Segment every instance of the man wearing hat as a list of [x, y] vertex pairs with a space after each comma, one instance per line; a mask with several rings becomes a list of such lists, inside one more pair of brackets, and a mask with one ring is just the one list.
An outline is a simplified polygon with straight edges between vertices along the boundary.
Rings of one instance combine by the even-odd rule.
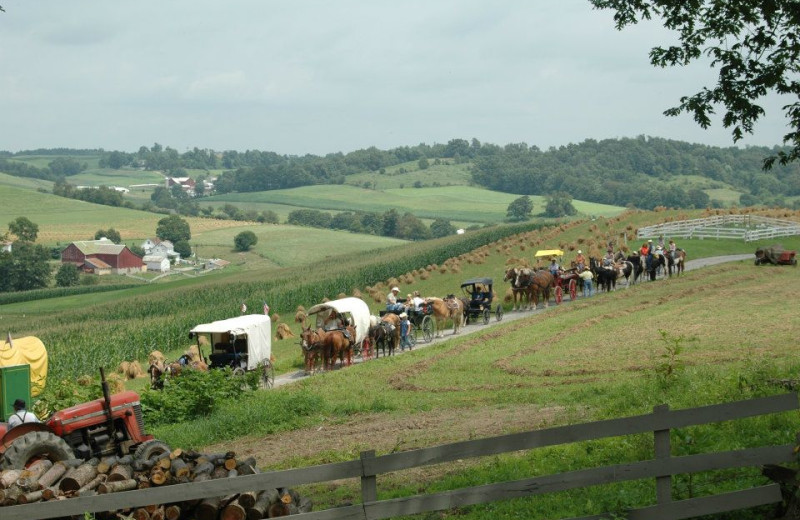
[[15, 413], [10, 416], [8, 420], [8, 428], [9, 430], [16, 426], [25, 423], [37, 423], [41, 422], [35, 414], [26, 410], [26, 404], [24, 400], [20, 399], [16, 399], [13, 404], [13, 406]]
[[575, 261], [578, 271], [579, 272], [584, 271], [583, 270], [586, 265], [586, 261], [581, 249], [577, 251], [577, 257], [576, 255]]
[[400, 327], [401, 325], [401, 351], [404, 351], [407, 346], [411, 351], [412, 345], [409, 339], [409, 335], [411, 327], [411, 324], [409, 320], [406, 312], [402, 312], [399, 316], [401, 320]]
[[399, 288], [395, 285], [387, 296], [387, 303], [386, 307], [388, 311], [399, 313], [404, 310], [404, 306], [399, 302], [404, 301], [397, 298], [397, 294], [399, 293]]
[[583, 297], [591, 297], [593, 294], [593, 274], [589, 268], [586, 267], [580, 272], [579, 277], [581, 278], [583, 286]]

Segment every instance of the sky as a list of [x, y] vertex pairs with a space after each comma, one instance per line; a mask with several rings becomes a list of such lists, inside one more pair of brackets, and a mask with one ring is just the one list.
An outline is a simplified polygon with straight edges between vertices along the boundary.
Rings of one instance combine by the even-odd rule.
[[[502, 145], [523, 142], [544, 149], [592, 139], [652, 136], [725, 147], [734, 145], [729, 131], [716, 122], [710, 131], [701, 129], [689, 115], [665, 117], [663, 111], [678, 104], [680, 97], [714, 85], [717, 76], [707, 62], [680, 68], [655, 69], [648, 61], [649, 48], [674, 42], [674, 36], [654, 22], [616, 31], [612, 12], [594, 10], [588, 0], [221, 0], [139, 0], [125, 3], [94, 0], [0, 0], [0, 115], [0, 150], [12, 151], [64, 147], [132, 151], [158, 143], [183, 152], [194, 147], [219, 151], [256, 149], [294, 155], [346, 152], [376, 145], [379, 149], [438, 143], [458, 138]], [[778, 146], [787, 130], [779, 98], [772, 97], [763, 105], [767, 113], [752, 136], [740, 141], [740, 145]]]

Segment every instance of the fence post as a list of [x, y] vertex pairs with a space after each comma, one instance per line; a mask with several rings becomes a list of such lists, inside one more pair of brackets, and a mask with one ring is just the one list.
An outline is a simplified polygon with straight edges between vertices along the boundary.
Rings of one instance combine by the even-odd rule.
[[376, 474], [371, 471], [367, 474], [365, 463], [368, 459], [375, 459], [375, 450], [370, 450], [368, 451], [362, 451], [360, 454], [362, 469], [361, 483], [362, 503], [372, 502], [377, 501], [377, 487]]
[[[654, 430], [654, 443], [655, 459], [660, 460], [669, 459], [671, 455], [670, 430], [667, 429], [663, 430]], [[656, 477], [656, 495], [658, 505], [665, 505], [671, 502], [671, 492], [672, 476], [668, 474], [663, 476]], [[657, 415], [665, 415], [669, 410], [669, 405], [664, 404], [654, 407], [653, 412]]]

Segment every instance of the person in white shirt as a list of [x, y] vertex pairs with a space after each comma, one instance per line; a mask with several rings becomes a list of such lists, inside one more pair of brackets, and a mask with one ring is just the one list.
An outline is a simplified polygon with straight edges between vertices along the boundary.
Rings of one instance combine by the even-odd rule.
[[8, 420], [8, 428], [9, 430], [16, 426], [25, 423], [37, 423], [41, 422], [35, 414], [26, 410], [26, 404], [24, 400], [20, 399], [16, 399], [13, 406], [15, 413], [10, 416]]

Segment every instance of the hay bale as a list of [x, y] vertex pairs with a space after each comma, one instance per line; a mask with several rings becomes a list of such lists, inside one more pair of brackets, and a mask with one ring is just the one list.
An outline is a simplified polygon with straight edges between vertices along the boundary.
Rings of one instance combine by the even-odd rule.
[[165, 361], [165, 356], [159, 350], [153, 350], [148, 356], [148, 361], [149, 365], [162, 365]]
[[199, 349], [196, 345], [192, 345], [183, 353], [188, 356], [192, 362], [202, 361], [200, 354]]
[[297, 323], [305, 323], [307, 319], [307, 314], [303, 311], [305, 310], [298, 310], [295, 315], [293, 320]]
[[427, 271], [423, 271], [425, 272], [420, 273], [419, 278], [423, 280], [425, 280], [429, 279], [430, 275], [431, 274]]
[[117, 371], [118, 373], [125, 374], [127, 373], [130, 363], [131, 362], [126, 361], [122, 361], [119, 365]]
[[126, 371], [123, 375], [128, 379], [134, 379], [145, 376], [145, 373], [142, 368], [140, 363], [138, 361], [134, 361], [129, 363]]
[[339, 292], [337, 296], [337, 299], [342, 299], [347, 297], [347, 294], [343, 292]]
[[358, 288], [354, 288], [356, 289], [353, 289], [352, 296], [356, 298], [363, 298], [363, 296], [361, 292]]
[[111, 394], [119, 393], [125, 391], [125, 386], [123, 376], [117, 373], [110, 373], [106, 378]]
[[279, 340], [290, 338], [294, 338], [295, 336], [289, 327], [286, 323], [279, 323], [277, 328], [276, 337]]
[[197, 340], [198, 345], [201, 347], [205, 346], [209, 346], [209, 340], [207, 336], [199, 336]]
[[273, 313], [270, 319], [273, 323], [276, 323], [280, 321], [280, 315], [277, 313]]

